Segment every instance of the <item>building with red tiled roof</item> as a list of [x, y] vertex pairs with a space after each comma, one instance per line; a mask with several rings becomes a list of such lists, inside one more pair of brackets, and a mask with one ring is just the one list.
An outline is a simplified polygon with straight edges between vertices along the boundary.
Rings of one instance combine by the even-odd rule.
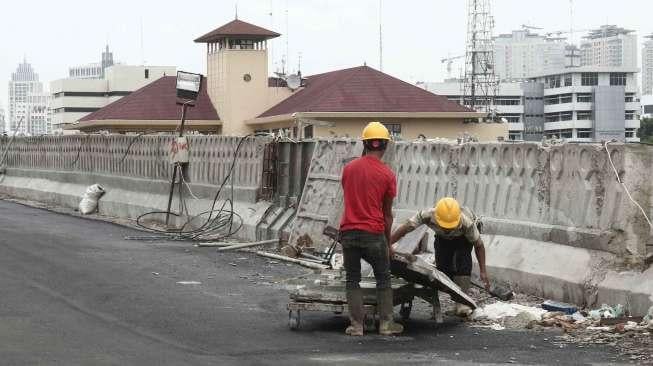
[[292, 95], [246, 123], [254, 129], [263, 129], [269, 125], [278, 128], [284, 125], [299, 127], [298, 134], [324, 136], [344, 136], [355, 137], [370, 120], [377, 120], [387, 125], [396, 136], [407, 138], [414, 138], [420, 135], [455, 138], [462, 132], [481, 133], [480, 138], [493, 140], [503, 135], [504, 125], [479, 125], [473, 124], [462, 126], [464, 119], [477, 119], [484, 115], [454, 102], [367, 66], [360, 66], [306, 77], [301, 88]]
[[[236, 19], [196, 39], [195, 42], [206, 44], [207, 65], [206, 86], [196, 109], [189, 112], [189, 119], [195, 122], [198, 130], [233, 135], [243, 135], [255, 131], [286, 130], [288, 134], [298, 138], [316, 136], [358, 136], [364, 125], [371, 121], [379, 121], [387, 125], [395, 136], [411, 139], [419, 136], [456, 138], [466, 131], [482, 140], [494, 140], [498, 137], [507, 138], [507, 124], [465, 123], [467, 119], [480, 119], [484, 114], [473, 111], [425, 90], [367, 66], [356, 67], [324, 73], [303, 78], [296, 74], [294, 82], [269, 77], [267, 44], [269, 40], [278, 37], [278, 33]], [[136, 125], [133, 121], [159, 121], [156, 128], [164, 128], [163, 120], [172, 125], [180, 108], [174, 104], [174, 87], [172, 78], [143, 89], [120, 104], [113, 104], [90, 115], [80, 122], [83, 128], [124, 124]], [[200, 126], [212, 120], [214, 129], [208, 131]], [[148, 123], [142, 123], [143, 129]]]
[[[84, 117], [69, 128], [90, 132], [104, 130], [112, 132], [127, 132], [151, 130], [156, 131], [174, 131], [179, 123], [180, 119], [180, 107], [177, 103], [176, 90], [176, 76], [164, 76], [124, 97]], [[219, 117], [206, 91], [206, 81], [203, 79], [203, 85], [195, 105], [187, 108], [186, 119], [185, 123], [189, 130], [211, 133], [220, 133], [220, 122]]]

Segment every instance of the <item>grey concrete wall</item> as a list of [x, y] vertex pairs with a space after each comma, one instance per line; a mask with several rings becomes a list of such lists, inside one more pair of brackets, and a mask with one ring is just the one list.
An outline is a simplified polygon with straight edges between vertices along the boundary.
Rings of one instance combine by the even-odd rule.
[[[7, 155], [6, 164], [7, 168], [15, 168], [88, 173], [169, 181], [172, 173], [172, 168], [168, 156], [173, 136], [142, 136], [138, 137], [121, 135], [78, 135], [76, 136], [50, 136], [18, 138], [12, 144]], [[187, 174], [188, 182], [211, 185], [219, 185], [229, 169], [235, 148], [239, 140], [239, 137], [215, 136], [189, 136], [190, 156]], [[266, 140], [250, 138], [242, 145], [233, 177], [235, 186], [257, 188], [260, 186], [262, 150]], [[4, 150], [9, 139], [0, 140], [0, 152]]]
[[624, 142], [624, 133], [625, 129], [624, 125], [625, 117], [625, 86], [595, 86], [593, 89], [594, 138], [597, 142], [602, 140], [609, 141], [614, 139]]
[[[592, 307], [600, 301], [612, 300], [621, 302], [636, 315], [645, 312], [653, 303], [653, 297], [646, 286], [631, 287], [632, 282], [653, 282], [653, 272], [624, 271], [623, 263], [639, 263], [653, 243], [650, 229], [638, 209], [628, 200], [609, 164], [604, 146], [596, 144], [571, 144], [549, 147], [534, 143], [473, 143], [460, 146], [438, 143], [416, 143], [400, 142], [391, 146], [384, 159], [396, 173], [398, 181], [398, 195], [395, 201], [395, 224], [400, 223], [419, 209], [433, 205], [438, 198], [447, 195], [454, 196], [481, 215], [486, 225], [483, 237], [487, 247], [487, 262], [491, 279], [509, 283], [515, 289], [545, 297]], [[318, 248], [326, 248], [330, 240], [321, 234], [327, 225], [338, 227], [342, 210], [341, 171], [347, 160], [361, 155], [362, 145], [352, 140], [316, 141], [314, 156], [308, 172], [305, 189], [292, 225], [291, 244], [307, 233]], [[617, 170], [636, 200], [649, 212], [653, 212], [653, 148], [649, 146], [614, 144], [609, 149]]]
[[[88, 185], [97, 183], [103, 186], [108, 193], [100, 199], [99, 212], [105, 215], [133, 219], [147, 212], [166, 210], [172, 167], [167, 156], [172, 136], [145, 136], [139, 137], [119, 135], [84, 135], [80, 136], [53, 136], [16, 139], [9, 149], [6, 164], [6, 174], [0, 176], [0, 193], [75, 208]], [[189, 136], [190, 156], [186, 177], [190, 190], [185, 186], [183, 191], [189, 211], [194, 215], [209, 209], [218, 187], [223, 181], [229, 171], [236, 146], [241, 139], [235, 137], [213, 136]], [[235, 212], [243, 218], [244, 227], [236, 236], [243, 239], [253, 240], [260, 239], [256, 229], [270, 208], [270, 202], [257, 202], [258, 190], [261, 182], [263, 147], [269, 140], [251, 138], [243, 142], [233, 172], [233, 190]], [[223, 199], [231, 196], [231, 185], [229, 181], [219, 198]], [[179, 195], [176, 189], [172, 208], [176, 211], [179, 206]], [[0, 152], [4, 152], [8, 139], [0, 140]]]
[[[534, 143], [505, 144], [495, 143], [456, 145], [437, 143], [418, 143], [398, 142], [384, 157], [396, 173], [398, 182], [398, 195], [395, 201], [396, 218], [400, 221], [417, 210], [432, 206], [439, 197], [453, 196], [485, 218], [488, 233], [513, 236], [608, 252], [618, 255], [644, 255], [650, 238], [649, 228], [638, 210], [627, 198], [609, 165], [606, 152], [601, 145], [571, 144], [546, 148]], [[299, 207], [294, 229], [296, 237], [306, 233], [319, 237], [326, 224], [338, 225], [340, 205], [339, 178], [343, 163], [348, 158], [360, 155], [360, 147], [349, 141], [322, 141], [317, 144], [307, 180], [305, 192]], [[646, 207], [651, 207], [651, 160], [642, 160], [643, 150], [653, 150], [647, 146], [609, 145], [613, 161], [628, 186]]]
[[542, 83], [521, 83], [520, 86], [523, 90], [524, 104], [524, 116], [523, 120], [524, 126], [524, 141], [541, 141], [544, 133], [544, 102], [543, 104], [544, 86]]

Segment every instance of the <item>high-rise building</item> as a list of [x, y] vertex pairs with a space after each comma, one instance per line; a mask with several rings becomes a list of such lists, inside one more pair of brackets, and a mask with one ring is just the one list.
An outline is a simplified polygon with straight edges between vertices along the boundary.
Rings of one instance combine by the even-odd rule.
[[20, 134], [44, 134], [48, 132], [49, 116], [49, 98], [44, 92], [42, 83], [39, 80], [38, 75], [27, 61], [23, 60], [18, 66], [17, 70], [12, 75], [8, 84], [9, 94], [9, 108], [7, 127], [8, 132], [17, 132]]
[[563, 68], [566, 64], [566, 44], [559, 38], [552, 38], [532, 33], [527, 29], [513, 31], [509, 34], [502, 34], [494, 38], [494, 47], [496, 68], [495, 73], [503, 80], [522, 80], [531, 76]]
[[623, 67], [631, 69], [637, 68], [637, 37], [632, 30], [629, 30], [612, 25], [605, 25], [597, 29], [591, 31], [586, 35], [581, 43], [580, 49], [581, 57], [581, 66], [618, 67]]
[[642, 95], [653, 95], [653, 34], [644, 37], [647, 39], [644, 43], [642, 50]]
[[55, 80], [50, 83], [50, 90], [52, 97], [52, 110], [53, 114], [52, 123], [55, 133], [60, 132], [62, 128], [75, 122], [89, 114], [164, 76], [176, 76], [176, 68], [165, 66], [139, 66], [118, 64], [106, 68], [103, 77], [95, 78], [68, 78]]
[[69, 69], [69, 78], [74, 79], [99, 79], [104, 78], [105, 74], [105, 69], [110, 66], [114, 65], [113, 53], [109, 51], [109, 47], [107, 44], [105, 49], [102, 53], [100, 63], [92, 63], [71, 67]]
[[[502, 82], [495, 100], [497, 116], [508, 123], [510, 140], [540, 141], [543, 137], [559, 137], [570, 141], [589, 142], [615, 139], [627, 142], [639, 142], [636, 132], [639, 127], [640, 104], [637, 98], [637, 69], [592, 67], [565, 68], [552, 72], [536, 75], [522, 82]], [[450, 100], [467, 105], [469, 101], [463, 100], [460, 81], [454, 82], [449, 81], [442, 83], [422, 83], [418, 85], [433, 93], [445, 96]], [[653, 113], [652, 105], [649, 112]]]
[[0, 134], [5, 133], [7, 129], [6, 130], [5, 119], [5, 113], [3, 108], [1, 104], [0, 107]]

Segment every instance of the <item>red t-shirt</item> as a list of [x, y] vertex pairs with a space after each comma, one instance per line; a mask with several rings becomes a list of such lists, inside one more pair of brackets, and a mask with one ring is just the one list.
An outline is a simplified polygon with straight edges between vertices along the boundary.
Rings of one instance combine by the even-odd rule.
[[384, 233], [385, 224], [383, 210], [383, 201], [386, 196], [392, 198], [396, 197], [396, 178], [393, 172], [380, 159], [367, 155], [356, 159], [345, 166], [342, 175], [341, 182], [344, 193], [344, 213], [340, 225], [340, 231], [355, 230], [360, 230], [373, 233]]

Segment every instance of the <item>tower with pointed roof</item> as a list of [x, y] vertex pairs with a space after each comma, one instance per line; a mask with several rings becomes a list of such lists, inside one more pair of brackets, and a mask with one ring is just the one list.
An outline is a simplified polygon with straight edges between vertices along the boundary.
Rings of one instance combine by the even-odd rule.
[[[245, 134], [251, 132], [251, 128], [245, 125], [244, 121], [255, 117], [269, 107], [277, 97], [271, 94], [271, 90], [268, 86], [268, 61], [267, 44], [268, 40], [279, 37], [280, 34], [240, 20], [236, 19], [196, 39], [195, 43], [206, 43], [207, 63], [207, 91], [220, 116], [223, 134]], [[278, 98], [285, 97], [287, 93]]]

